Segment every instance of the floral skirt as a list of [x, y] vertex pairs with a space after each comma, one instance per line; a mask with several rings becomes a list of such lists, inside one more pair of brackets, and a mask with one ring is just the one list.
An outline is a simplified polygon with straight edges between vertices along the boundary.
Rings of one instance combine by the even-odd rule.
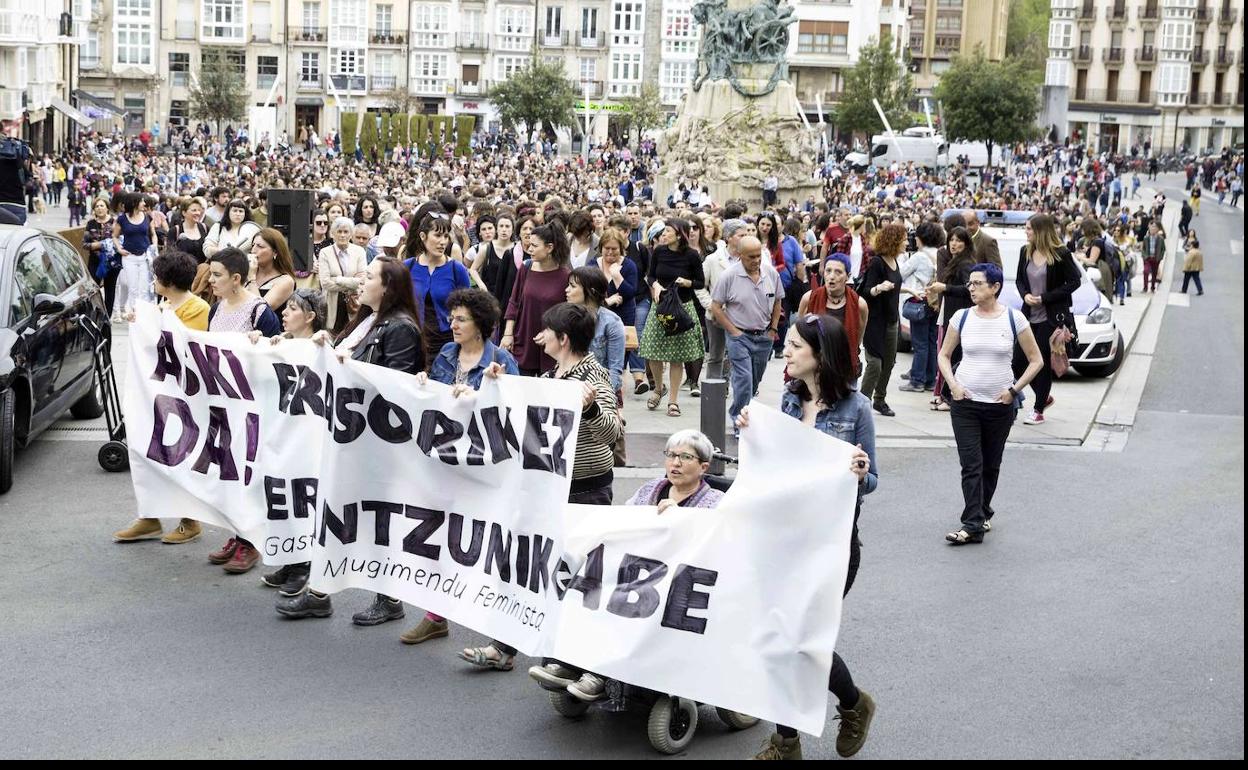
[[639, 343], [638, 354], [646, 360], [681, 363], [700, 360], [704, 354], [702, 333], [693, 301], [683, 303], [684, 309], [694, 321], [694, 327], [680, 334], [672, 336], [664, 334], [661, 324], [653, 314], [648, 318]]

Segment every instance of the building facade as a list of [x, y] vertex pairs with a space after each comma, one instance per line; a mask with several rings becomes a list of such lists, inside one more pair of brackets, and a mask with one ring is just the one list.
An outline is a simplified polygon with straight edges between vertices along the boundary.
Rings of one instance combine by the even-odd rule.
[[1059, 138], [1076, 137], [1099, 151], [1129, 152], [1132, 147], [1148, 145], [1155, 152], [1182, 149], [1193, 152], [1216, 150], [1244, 142], [1244, 16], [1242, 0], [1052, 0], [1048, 60], [1045, 78], [1043, 120]]
[[[270, 115], [273, 131], [296, 137], [300, 126], [312, 125], [320, 132], [338, 124], [340, 112], [393, 109], [476, 116], [481, 127], [497, 127], [498, 116], [487, 96], [490, 87], [526, 66], [535, 56], [560, 63], [582, 97], [578, 111], [595, 137], [604, 138], [622, 99], [639, 94], [644, 83], [656, 83], [665, 109], [674, 114], [695, 74], [700, 31], [691, 14], [695, 0], [76, 0], [84, 5], [85, 37], [81, 54], [82, 90], [100, 102], [114, 104], [126, 113], [125, 128], [132, 133], [159, 120], [168, 126], [189, 123], [189, 87], [206, 56], [225, 56], [244, 74], [255, 116]], [[887, 32], [896, 42], [899, 58], [908, 40], [906, 0], [852, 3], [848, 0], [793, 0], [797, 21], [790, 30], [790, 75], [812, 120], [839, 96], [844, 70], [854, 65], [859, 47]]]
[[81, 113], [69, 105], [70, 93], [73, 87], [80, 27], [74, 25], [74, 12], [78, 3], [47, 1], [0, 0], [0, 118], [7, 126], [20, 123], [20, 128], [12, 132], [30, 143], [35, 153], [48, 152], [64, 145], [72, 132], [75, 122], [90, 123]]
[[908, 47], [916, 91], [921, 95], [930, 95], [941, 74], [949, 68], [954, 57], [980, 48], [989, 61], [1001, 61], [1005, 58], [1009, 11], [1009, 0], [912, 0], [909, 21]]

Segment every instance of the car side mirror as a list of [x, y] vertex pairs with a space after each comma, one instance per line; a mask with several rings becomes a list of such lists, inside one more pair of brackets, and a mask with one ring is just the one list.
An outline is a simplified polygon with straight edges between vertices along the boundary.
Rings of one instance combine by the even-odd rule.
[[65, 304], [59, 300], [56, 296], [49, 294], [37, 294], [34, 299], [33, 315], [37, 318], [42, 316], [60, 313], [65, 310]]

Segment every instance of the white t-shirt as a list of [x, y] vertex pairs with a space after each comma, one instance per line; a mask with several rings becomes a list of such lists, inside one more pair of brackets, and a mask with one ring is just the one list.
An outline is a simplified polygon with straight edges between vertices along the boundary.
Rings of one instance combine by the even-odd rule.
[[[971, 400], [984, 403], [995, 403], [998, 395], [1013, 384], [1012, 358], [1017, 334], [1029, 324], [1019, 311], [1007, 309], [994, 318], [981, 317], [974, 307], [954, 314], [951, 320], [952, 328], [959, 329], [962, 358], [955, 374], [956, 380], [966, 391]], [[1013, 315], [1013, 329], [1010, 319]]]

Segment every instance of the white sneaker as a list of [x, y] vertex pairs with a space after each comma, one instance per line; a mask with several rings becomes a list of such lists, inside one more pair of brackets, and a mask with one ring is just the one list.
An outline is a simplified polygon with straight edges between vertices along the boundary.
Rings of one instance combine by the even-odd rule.
[[1045, 418], [1043, 414], [1033, 410], [1023, 421], [1025, 425], [1041, 425], [1045, 423]]
[[567, 692], [582, 701], [591, 702], [601, 699], [605, 693], [605, 680], [591, 673], [584, 673], [576, 683], [567, 686]]
[[534, 666], [529, 669], [529, 676], [545, 687], [566, 688], [575, 683], [575, 671], [569, 669], [558, 663], [549, 663], [542, 666]]

